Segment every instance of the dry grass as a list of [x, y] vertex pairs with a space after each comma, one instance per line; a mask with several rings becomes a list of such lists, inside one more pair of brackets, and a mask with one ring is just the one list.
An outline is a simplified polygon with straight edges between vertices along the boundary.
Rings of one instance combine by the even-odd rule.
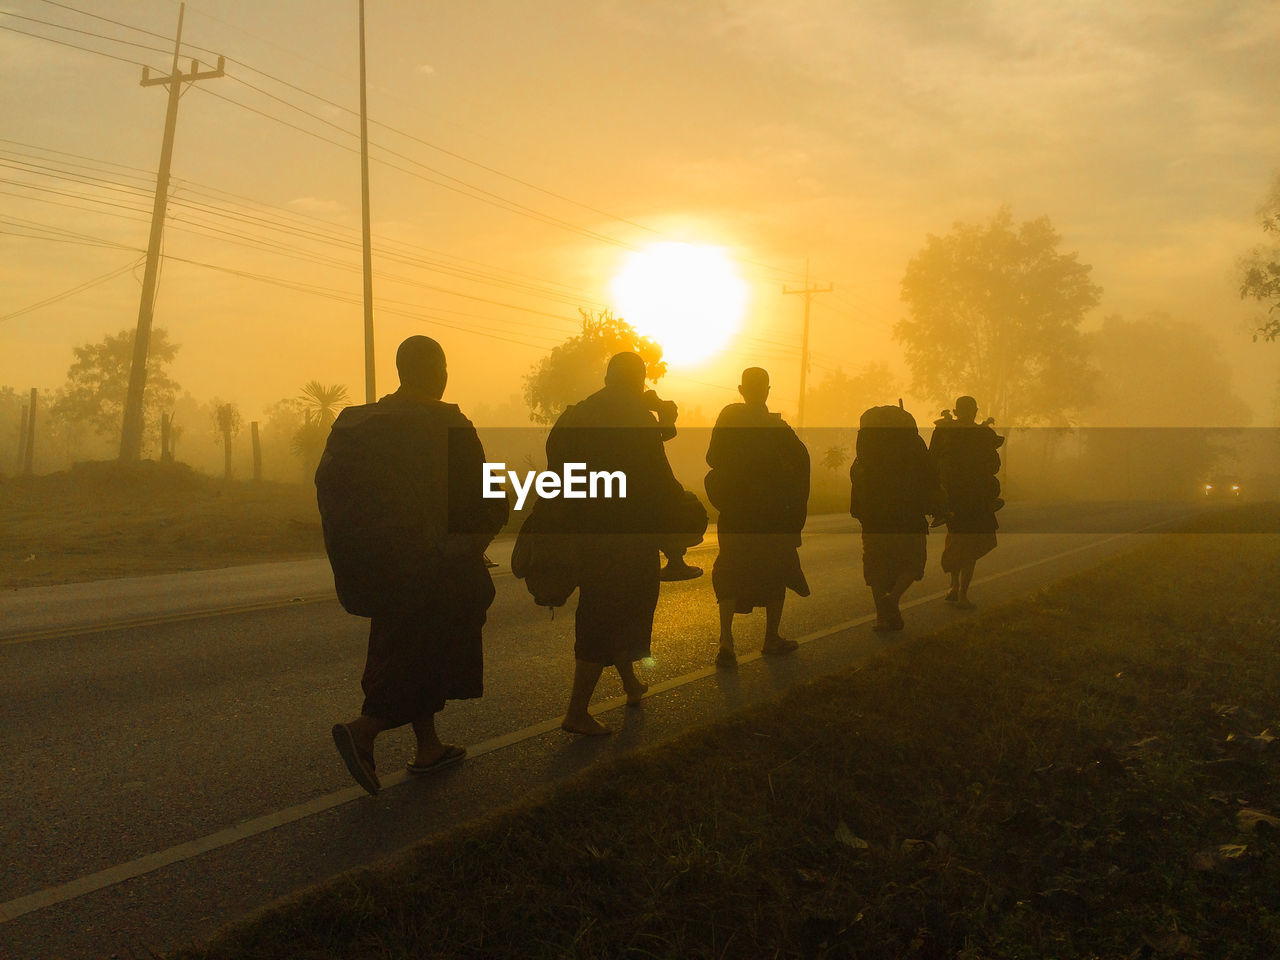
[[217, 480], [196, 473], [184, 465], [147, 463], [129, 466], [109, 462], [80, 464], [69, 471], [44, 477], [0, 479], [0, 589], [225, 566], [242, 563], [323, 555], [323, 545], [313, 489], [306, 486]]
[[594, 768], [538, 804], [514, 809], [413, 849], [391, 866], [348, 874], [228, 931], [209, 946], [176, 953], [175, 958], [602, 957], [1124, 958], [1198, 956], [1253, 958], [1280, 955], [1280, 850], [1270, 816], [1279, 815], [1280, 631], [1274, 588], [1280, 537], [1231, 532], [1275, 528], [1275, 507], [1249, 507], [1212, 518], [1217, 536], [1172, 535], [1010, 607], [993, 610], [871, 662], [792, 691], [780, 700], [631, 758]]

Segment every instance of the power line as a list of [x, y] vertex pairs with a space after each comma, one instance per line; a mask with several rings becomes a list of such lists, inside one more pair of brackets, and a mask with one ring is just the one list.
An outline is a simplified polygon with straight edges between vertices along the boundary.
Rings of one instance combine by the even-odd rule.
[[123, 39], [54, 22], [26, 16], [6, 11], [2, 11], [5, 16], [16, 19], [64, 30], [85, 36], [89, 36], [164, 54], [170, 53], [166, 49]]
[[107, 22], [157, 38], [169, 41], [171, 37], [130, 24], [115, 20], [96, 14], [53, 0], [42, 0], [44, 3], [99, 20]]
[[[472, 199], [478, 199], [508, 211], [518, 213], [544, 223], [566, 229], [595, 241], [635, 249], [632, 245], [613, 237], [571, 223], [560, 218], [534, 209], [438, 170], [412, 157], [381, 145], [375, 145], [378, 150], [428, 171], [435, 176], [451, 181], [444, 183], [392, 163], [380, 157], [379, 162], [393, 169], [429, 183], [452, 190]], [[530, 189], [536, 190], [561, 201], [573, 204], [598, 214], [656, 234], [656, 230], [635, 222], [538, 186], [530, 182], [506, 173], [383, 123], [375, 121], [377, 125], [417, 143], [495, 175], [503, 177]], [[235, 75], [233, 79], [257, 93], [292, 109], [300, 112], [314, 120], [350, 136], [355, 136], [350, 131], [293, 103]], [[353, 148], [320, 135], [315, 132], [241, 102], [206, 90], [205, 92], [278, 123], [337, 146], [354, 152]], [[236, 59], [231, 61], [266, 78], [346, 112], [355, 113], [351, 109]], [[81, 10], [66, 4], [45, 0], [53, 5], [148, 35], [168, 40], [165, 35]], [[119, 38], [29, 18], [25, 19], [95, 37], [111, 42], [131, 45], [151, 50], [159, 49]], [[268, 229], [282, 230], [275, 225], [262, 222], [260, 217], [240, 217], [190, 201], [180, 201], [199, 210], [203, 207], [205, 212], [251, 224], [256, 221]], [[223, 230], [197, 220], [185, 220], [190, 224], [206, 231], [213, 231], [227, 236], [243, 238], [252, 243], [278, 250], [279, 246], [229, 231]], [[503, 279], [472, 272], [467, 276], [456, 269], [443, 271], [474, 282], [506, 284], [520, 290], [521, 287]], [[103, 51], [67, 43], [31, 33], [31, 36], [131, 63], [138, 62], [114, 56]], [[743, 258], [740, 262], [787, 275], [793, 273], [770, 265]], [[428, 269], [441, 269], [436, 265], [399, 257], [400, 262], [405, 262]], [[329, 237], [311, 236], [316, 242], [345, 243], [338, 238]], [[101, 204], [106, 202], [96, 198], [71, 194], [63, 194]], [[547, 294], [525, 284], [523, 291], [545, 296]], [[186, 44], [191, 49], [206, 49], [194, 44]], [[128, 190], [127, 185], [117, 185], [115, 189]], [[22, 184], [30, 189], [41, 189], [33, 185]], [[295, 235], [301, 232], [295, 226], [292, 231]], [[477, 298], [488, 302], [499, 303], [485, 298]], [[456, 291], [442, 291], [456, 295]]]
[[0, 24], [0, 30], [4, 30], [43, 40], [55, 44], [72, 48], [138, 66], [149, 66], [139, 60], [125, 58], [100, 50], [37, 34]]
[[[567, 324], [572, 324], [572, 320], [562, 315], [549, 313], [535, 309], [449, 289], [389, 274], [386, 278], [389, 282], [399, 282], [435, 291], [520, 312], [525, 312], [546, 317]], [[337, 291], [332, 288], [322, 288], [313, 284], [276, 277], [265, 278], [259, 274], [252, 274], [248, 271], [238, 271], [233, 268], [217, 266], [188, 258], [179, 257], [171, 254], [166, 254], [164, 259], [193, 264], [253, 278], [306, 292], [313, 292], [317, 290], [325, 290], [330, 293], [341, 295], [341, 291]], [[484, 318], [461, 311], [445, 309], [443, 312], [457, 313], [461, 316], [477, 319], [488, 322], [499, 322], [529, 327], [545, 334], [560, 336], [543, 324], [535, 324], [510, 318]], [[353, 272], [357, 269], [352, 265], [342, 261], [298, 255], [294, 258], [329, 266], [335, 266]], [[397, 304], [408, 306], [416, 305], [408, 301], [397, 300], [393, 298], [379, 297], [378, 303]], [[353, 299], [347, 302], [359, 303]], [[125, 249], [139, 249], [129, 247]]]
[[83, 240], [67, 237], [52, 236], [41, 234], [33, 234], [10, 230], [0, 230], [0, 235], [26, 239], [50, 242], [56, 242], [97, 247], [118, 247], [124, 249], [136, 249], [123, 244], [118, 244], [107, 241], [101, 241]]
[[0, 143], [7, 143], [22, 147], [65, 156], [73, 157], [77, 159], [88, 160], [100, 165], [119, 167], [123, 169], [132, 170], [154, 176], [154, 172], [148, 169], [137, 167], [103, 159], [88, 157], [84, 155], [42, 146], [34, 145], [6, 138], [0, 137]]
[[[417, 174], [389, 163], [381, 158], [379, 162], [429, 183], [449, 189], [468, 197], [490, 203], [508, 211], [522, 214], [538, 221], [566, 229], [584, 236], [593, 240], [623, 247], [629, 249], [635, 249], [632, 245], [617, 239], [568, 222], [549, 214], [543, 213], [518, 202], [501, 196], [485, 189], [447, 174], [404, 154], [382, 145], [375, 144], [377, 149], [429, 171], [436, 176], [452, 182], [455, 186]], [[199, 88], [205, 93], [294, 129], [341, 148], [354, 151], [354, 149], [302, 127], [243, 103], [221, 95], [204, 88]], [[304, 114], [326, 125], [349, 135], [356, 135], [336, 124], [307, 110], [264, 90], [239, 77], [233, 77], [236, 81], [257, 92]], [[107, 53], [103, 51], [77, 45], [36, 34], [32, 34], [10, 27], [0, 25], [0, 29], [4, 29], [56, 43], [130, 63], [146, 66], [139, 61], [130, 60]], [[150, 50], [158, 50], [160, 49], [112, 37], [44, 21], [35, 21], [45, 24], [104, 39], [108, 41], [143, 47]], [[572, 203], [578, 203], [558, 195], [551, 194]], [[492, 172], [507, 176], [491, 168], [486, 168]], [[75, 8], [59, 4], [67, 9], [74, 10]], [[96, 16], [83, 11], [76, 11], [91, 16]], [[450, 154], [461, 159], [466, 159], [457, 154]], [[603, 215], [610, 216], [602, 211], [596, 211]], [[416, 140], [412, 135], [402, 134]], [[290, 84], [294, 89], [303, 89]], [[339, 106], [338, 109], [349, 109]], [[534, 186], [526, 183], [525, 186]], [[270, 75], [263, 73], [264, 77]], [[419, 141], [425, 144], [427, 141]], [[477, 166], [484, 166], [478, 163]], [[426, 144], [433, 147], [434, 145]], [[166, 52], [162, 50], [158, 52]]]
[[[572, 296], [575, 303], [592, 302], [591, 296], [584, 291], [565, 284], [495, 267], [410, 243], [379, 236], [380, 248], [393, 259], [485, 282], [492, 282], [560, 299]], [[327, 236], [332, 243], [349, 244], [354, 231], [348, 226], [311, 215], [290, 210], [188, 180], [178, 180], [174, 191], [192, 192], [224, 204], [231, 198], [231, 205], [269, 211], [272, 219], [221, 210], [176, 197], [174, 203], [201, 206], [218, 215], [257, 222], [266, 227], [283, 232], [289, 231], [298, 236]], [[48, 159], [37, 154], [0, 150], [0, 158], [5, 152], [23, 159], [15, 161], [29, 166], [35, 171], [55, 176], [62, 174], [98, 179], [49, 165]], [[65, 167], [79, 167], [101, 173], [93, 159], [82, 155], [0, 138], [0, 143], [10, 143], [30, 149], [91, 161], [87, 164], [58, 160]], [[495, 273], [487, 276], [469, 268], [450, 263], [441, 263], [416, 255], [423, 253], [464, 264], [472, 264]], [[327, 231], [291, 224], [282, 225], [282, 219], [317, 223]], [[151, 177], [111, 172], [113, 176], [150, 183]], [[135, 167], [101, 161], [128, 170], [141, 170]], [[105, 182], [121, 185], [121, 181], [103, 177]], [[412, 255], [403, 254], [395, 248], [410, 251]]]
[[[293, 282], [282, 279], [170, 255], [167, 259], [234, 275], [242, 278], [284, 287], [328, 299], [349, 303], [360, 303], [359, 298], [335, 289]], [[387, 303], [395, 304], [404, 302], [379, 298], [379, 308], [380, 312], [438, 324], [445, 327], [541, 350], [545, 350], [559, 342], [552, 339], [540, 344], [514, 338], [498, 332], [490, 332], [493, 328], [480, 328], [472, 324], [461, 326], [428, 314], [381, 305]]]
[[[422, 168], [457, 185], [451, 186], [394, 165], [382, 158], [378, 162], [429, 183], [569, 231], [596, 241], [632, 250], [636, 249], [632, 244], [534, 209], [455, 177], [381, 144], [374, 144], [377, 149]], [[556, 199], [656, 235], [662, 235], [655, 229], [539, 186], [389, 125], [375, 120], [374, 124], [405, 138], [480, 169]], [[235, 58], [229, 58], [232, 63], [344, 112], [355, 114], [354, 110]], [[280, 118], [202, 87], [206, 93], [343, 149], [354, 149]], [[351, 136], [356, 135], [338, 125], [239, 77], [227, 75], [258, 93]], [[45, 0], [52, 5], [159, 38], [169, 39], [162, 34], [84, 11], [66, 4]], [[794, 276], [796, 272], [742, 257], [740, 262], [786, 276]], [[129, 43], [133, 42], [98, 34], [90, 34], [113, 42]], [[213, 53], [207, 48], [188, 43], [188, 48]], [[101, 51], [78, 48], [109, 56]]]
[[138, 262], [136, 258], [128, 264], [93, 279], [82, 283], [16, 311], [0, 316], [0, 323], [15, 318], [52, 304], [115, 278], [134, 269]]
[[[541, 285], [429, 260], [419, 256], [392, 249], [381, 254], [385, 259], [475, 282], [507, 287], [517, 291], [575, 306], [591, 302], [590, 298], [581, 294], [571, 295], [571, 291], [560, 291]], [[274, 222], [265, 218], [240, 213], [210, 204], [175, 196], [171, 200], [172, 205], [224, 219], [241, 225], [264, 229], [311, 241], [351, 249], [356, 245], [353, 239], [325, 231]], [[22, 161], [19, 169], [58, 180], [120, 192], [140, 197], [144, 195], [144, 188], [75, 172], [69, 173], [50, 166]], [[170, 214], [170, 221], [201, 227], [206, 230], [264, 245], [274, 250], [298, 251], [259, 237], [251, 237], [239, 231], [217, 227], [204, 221]], [[10, 180], [29, 189], [53, 192], [101, 204], [111, 203], [99, 197], [66, 191], [54, 191], [50, 188], [22, 181]], [[0, 155], [0, 167], [15, 168]], [[346, 266], [338, 261], [324, 259], [326, 265]], [[126, 209], [142, 212], [142, 208], [126, 206]]]
[[[420, 162], [375, 143], [376, 149], [429, 170], [437, 176], [453, 182], [445, 182], [390, 162], [381, 156], [373, 158], [382, 165], [422, 181], [546, 224], [572, 232], [591, 240], [632, 250], [638, 249], [631, 244], [580, 226], [534, 209], [435, 170]], [[239, 101], [204, 88], [199, 88], [206, 96], [211, 96], [350, 152], [357, 153], [357, 148], [342, 143]], [[329, 125], [334, 126], [329, 121], [317, 118]]]

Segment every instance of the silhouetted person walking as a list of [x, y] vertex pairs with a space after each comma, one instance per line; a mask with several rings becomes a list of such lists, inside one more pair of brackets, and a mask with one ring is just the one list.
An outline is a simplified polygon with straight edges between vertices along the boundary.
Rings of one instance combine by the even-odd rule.
[[797, 649], [796, 641], [781, 638], [778, 631], [787, 588], [805, 597], [810, 593], [797, 553], [806, 517], [811, 465], [806, 447], [779, 414], [768, 411], [769, 377], [766, 370], [754, 366], [743, 371], [739, 391], [744, 401], [724, 407], [713, 429], [706, 460], [711, 469], [704, 480], [708, 496], [719, 512], [718, 529], [719, 551], [711, 576], [720, 614], [718, 665], [728, 667], [737, 664], [732, 627], [733, 616], [763, 606], [766, 612], [763, 654], [785, 654]]
[[850, 512], [862, 525], [864, 579], [872, 591], [877, 617], [872, 628], [878, 631], [901, 630], [904, 625], [898, 603], [910, 584], [923, 578], [926, 562], [927, 514], [936, 514], [942, 511], [942, 494], [933, 464], [912, 416], [899, 406], [872, 407], [862, 415], [856, 443], [856, 458], [850, 469], [851, 489]]
[[589, 702], [605, 666], [615, 666], [630, 704], [639, 702], [648, 688], [636, 677], [633, 662], [649, 657], [653, 618], [659, 592], [659, 546], [667, 519], [679, 508], [684, 492], [667, 462], [659, 429], [644, 397], [645, 363], [636, 353], [619, 353], [608, 362], [604, 388], [565, 410], [550, 432], [546, 446], [548, 471], [563, 473], [564, 463], [584, 463], [588, 472], [621, 471], [626, 476], [626, 497], [556, 500], [556, 530], [573, 535], [577, 554], [579, 598], [575, 619], [575, 671], [563, 729], [577, 734], [600, 735], [612, 732], [589, 713]]
[[961, 396], [955, 402], [955, 420], [933, 432], [929, 449], [938, 471], [948, 504], [946, 543], [941, 558], [942, 567], [951, 577], [951, 587], [944, 599], [962, 609], [974, 609], [968, 593], [977, 561], [996, 547], [998, 523], [995, 514], [1003, 504], [997, 474], [1001, 465], [998, 449], [1005, 442], [989, 425], [976, 423], [977, 403], [973, 397]]
[[473, 426], [456, 405], [441, 401], [447, 378], [445, 355], [436, 340], [416, 335], [401, 343], [396, 359], [401, 388], [375, 403], [346, 409], [335, 421], [316, 475], [318, 498], [339, 599], [349, 611], [372, 618], [362, 685], [365, 697], [360, 716], [332, 728], [334, 742], [354, 779], [372, 794], [380, 789], [374, 761], [374, 741], [379, 732], [412, 723], [418, 748], [407, 769], [419, 774], [463, 759], [465, 748], [440, 741], [434, 719], [447, 700], [477, 698], [483, 693], [481, 630], [495, 593], [483, 552], [507, 518], [507, 500], [482, 498], [483, 449]]

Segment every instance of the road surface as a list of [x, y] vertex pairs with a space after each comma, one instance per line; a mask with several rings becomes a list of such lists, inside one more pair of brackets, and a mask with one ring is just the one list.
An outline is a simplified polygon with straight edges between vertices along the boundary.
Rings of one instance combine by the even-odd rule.
[[[641, 708], [623, 709], [617, 675], [606, 672], [593, 707], [617, 732], [610, 738], [577, 738], [558, 730], [572, 674], [573, 599], [552, 618], [507, 571], [510, 543], [495, 545], [497, 596], [485, 631], [486, 696], [450, 706], [438, 718], [442, 738], [471, 745], [464, 764], [412, 782], [400, 771], [413, 746], [407, 727], [378, 739], [378, 765], [386, 789], [375, 799], [353, 785], [331, 743], [328, 728], [358, 712], [367, 623], [340, 610], [323, 559], [0, 593], [0, 689], [5, 719], [1, 736], [6, 771], [0, 797], [0, 957], [144, 955], [196, 939], [282, 895], [382, 857], [462, 820], [508, 805], [595, 762], [675, 735], [810, 678], [888, 650], [964, 615], [938, 600], [947, 583], [937, 563], [943, 536], [931, 535], [929, 573], [904, 599], [907, 631], [886, 637], [870, 632], [871, 601], [862, 580], [857, 525], [846, 517], [811, 517], [801, 555], [813, 596], [788, 599], [781, 632], [804, 642], [792, 657], [759, 659], [763, 611], [737, 619], [739, 670], [715, 671], [717, 613], [709, 585], [715, 533], [688, 558], [709, 570], [700, 580], [664, 586], [654, 625], [654, 662], [639, 671], [653, 689]], [[1098, 505], [1062, 513], [1014, 504], [1002, 512], [1001, 546], [980, 564], [972, 596], [983, 607], [1005, 602], [1135, 545], [1141, 537], [1190, 512], [1177, 504]]]

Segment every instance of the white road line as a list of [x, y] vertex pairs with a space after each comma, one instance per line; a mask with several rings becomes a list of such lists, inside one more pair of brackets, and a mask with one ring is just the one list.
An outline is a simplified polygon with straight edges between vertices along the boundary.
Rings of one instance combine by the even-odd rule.
[[16, 645], [48, 639], [55, 639], [87, 634], [111, 632], [140, 627], [151, 626], [275, 609], [281, 607], [293, 607], [336, 599], [336, 595], [328, 594], [266, 601], [149, 617], [78, 625], [0, 637], [0, 646]]
[[[336, 600], [336, 594], [328, 593], [320, 595], [312, 595], [161, 615], [153, 617], [98, 622], [4, 636], [0, 636], [0, 647], [23, 644], [43, 640], [65, 638], [89, 634], [112, 632], [128, 629], [241, 614]], [[490, 571], [493, 578], [498, 579], [511, 576], [509, 569]]]
[[[0, 924], [29, 913], [115, 885], [178, 862], [186, 860], [336, 807], [366, 795], [362, 788], [355, 786], [248, 820], [234, 826], [101, 871], [0, 904]], [[1164, 520], [1124, 533], [1097, 540], [978, 579], [977, 583], [990, 582], [1173, 522]], [[561, 721], [556, 718], [498, 736], [468, 748], [468, 758], [476, 758], [558, 729]], [[717, 669], [712, 666], [652, 685], [648, 697], [713, 676]], [[873, 615], [866, 615], [816, 631], [795, 639], [802, 644], [825, 638], [872, 621]], [[383, 789], [399, 786], [410, 776], [402, 770], [382, 779]], [[911, 600], [902, 606], [909, 609], [944, 597], [944, 591]], [[618, 697], [595, 705], [598, 713], [621, 707], [626, 698]], [[739, 656], [739, 663], [748, 663], [760, 658], [759, 651]]]

